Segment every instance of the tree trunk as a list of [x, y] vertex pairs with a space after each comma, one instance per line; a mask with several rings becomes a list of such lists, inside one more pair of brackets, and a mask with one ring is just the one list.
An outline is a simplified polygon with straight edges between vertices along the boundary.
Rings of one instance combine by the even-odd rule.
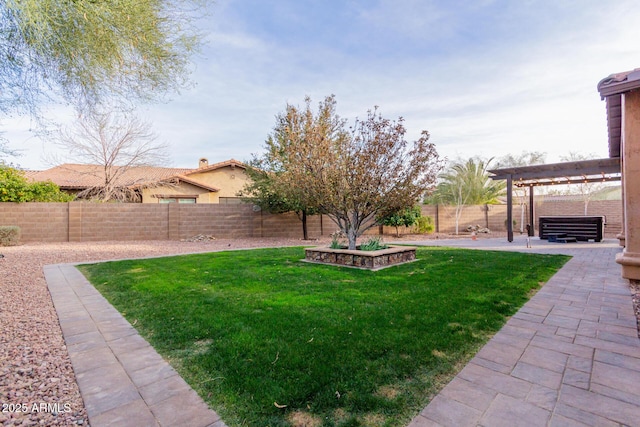
[[455, 217], [455, 234], [458, 235], [459, 233], [459, 222], [462, 212], [463, 207], [461, 205], [457, 205], [459, 206], [456, 206]]
[[308, 236], [307, 219], [307, 214], [306, 210], [302, 210], [302, 218], [303, 236], [303, 240], [308, 240]]
[[348, 240], [348, 249], [351, 250], [356, 250], [356, 241], [357, 237], [355, 229], [349, 228], [351, 229], [346, 230], [346, 232]]

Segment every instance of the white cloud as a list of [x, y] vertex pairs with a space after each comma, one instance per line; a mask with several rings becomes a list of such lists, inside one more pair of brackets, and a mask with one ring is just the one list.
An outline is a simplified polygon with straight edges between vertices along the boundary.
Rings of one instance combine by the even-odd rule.
[[[361, 1], [314, 3], [313, 14], [298, 3], [278, 2], [264, 19], [260, 14], [268, 5], [222, 0], [215, 4], [209, 22], [208, 46], [199, 59], [193, 76], [198, 85], [175, 97], [171, 103], [142, 108], [143, 115], [153, 120], [161, 138], [171, 146], [175, 166], [191, 166], [203, 155], [213, 162], [233, 157], [243, 161], [259, 150], [275, 122], [275, 115], [285, 108], [286, 103], [301, 104], [307, 94], [316, 102], [331, 93], [337, 96], [339, 114], [348, 118], [361, 117], [376, 104], [387, 118], [405, 117], [409, 140], [417, 138], [422, 129], [429, 130], [440, 153], [449, 157], [479, 155], [490, 157], [530, 150], [548, 152], [550, 162], [571, 151], [596, 152], [606, 156], [607, 144], [605, 109], [595, 88], [599, 80], [611, 73], [640, 67], [636, 28], [640, 13], [632, 0], [621, 1], [605, 6], [596, 1], [447, 2], [409, 0], [369, 2]], [[13, 145], [26, 145], [30, 154], [19, 162], [31, 167], [42, 167], [37, 159], [43, 145], [24, 138], [25, 121], [6, 120], [4, 128]]]

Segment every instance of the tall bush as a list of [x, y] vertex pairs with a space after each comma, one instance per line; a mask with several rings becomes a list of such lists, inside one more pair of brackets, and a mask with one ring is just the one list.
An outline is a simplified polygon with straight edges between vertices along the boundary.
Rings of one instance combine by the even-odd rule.
[[399, 237], [399, 227], [403, 226], [408, 227], [414, 225], [421, 216], [421, 210], [419, 206], [413, 206], [415, 207], [407, 208], [403, 209], [380, 219], [379, 222], [386, 226], [390, 226], [395, 227], [396, 231], [396, 237]]
[[73, 200], [74, 197], [61, 191], [58, 186], [51, 182], [30, 182], [26, 177], [22, 171], [9, 167], [0, 165], [0, 202], [67, 202]]
[[420, 216], [416, 221], [415, 227], [418, 234], [429, 234], [435, 232], [435, 226], [433, 218], [430, 216]]

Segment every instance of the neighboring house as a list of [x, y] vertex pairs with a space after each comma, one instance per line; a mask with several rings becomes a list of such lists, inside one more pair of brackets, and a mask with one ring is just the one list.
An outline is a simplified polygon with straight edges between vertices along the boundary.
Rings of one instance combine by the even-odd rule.
[[[199, 160], [199, 167], [194, 169], [141, 166], [128, 168], [120, 173], [114, 185], [132, 190], [138, 195], [138, 203], [241, 203], [237, 196], [249, 179], [245, 172], [247, 166], [234, 159], [209, 165], [205, 158]], [[64, 164], [47, 170], [27, 172], [27, 176], [34, 181], [52, 181], [64, 191], [74, 195], [92, 188], [104, 186], [105, 180], [105, 168], [97, 165]], [[115, 168], [111, 173], [116, 174], [120, 171]]]

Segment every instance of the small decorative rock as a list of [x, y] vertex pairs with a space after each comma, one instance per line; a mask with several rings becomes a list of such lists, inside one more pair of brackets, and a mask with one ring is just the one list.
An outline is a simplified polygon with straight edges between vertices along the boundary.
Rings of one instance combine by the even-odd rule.
[[199, 234], [197, 235], [187, 239], [182, 240], [182, 241], [189, 242], [196, 242], [209, 241], [216, 240], [215, 236], [209, 235]]

